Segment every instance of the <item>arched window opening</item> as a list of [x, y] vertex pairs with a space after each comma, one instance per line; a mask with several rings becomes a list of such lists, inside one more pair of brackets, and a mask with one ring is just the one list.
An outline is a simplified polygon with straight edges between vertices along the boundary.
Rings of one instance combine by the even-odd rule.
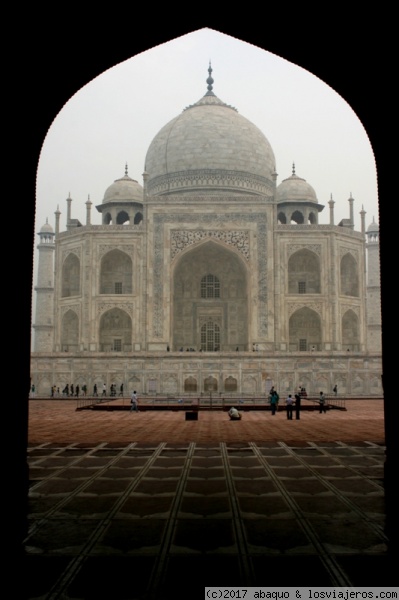
[[283, 224], [287, 224], [287, 221], [286, 216], [283, 212], [279, 212], [281, 213], [278, 213], [278, 218], [277, 216], [278, 223]]
[[300, 224], [304, 224], [305, 222], [304, 216], [303, 213], [297, 210], [296, 212], [295, 210], [291, 216], [291, 223]]
[[214, 275], [208, 274], [201, 279], [201, 298], [220, 298], [220, 282], [218, 278]]
[[136, 225], [143, 221], [143, 216], [141, 212], [137, 212], [134, 218], [134, 224]]
[[220, 328], [217, 324], [212, 321], [209, 321], [201, 326], [201, 350], [209, 352], [212, 351], [218, 351], [220, 348]]
[[118, 213], [116, 220], [116, 224], [120, 225], [125, 224], [129, 224], [130, 219], [128, 214], [126, 211], [122, 211]]

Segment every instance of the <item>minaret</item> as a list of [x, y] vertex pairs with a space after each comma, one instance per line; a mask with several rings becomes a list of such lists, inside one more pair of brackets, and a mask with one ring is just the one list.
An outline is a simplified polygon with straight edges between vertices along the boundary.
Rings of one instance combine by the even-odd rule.
[[335, 202], [334, 202], [332, 194], [330, 195], [329, 206], [329, 211], [330, 221], [330, 225], [334, 225], [334, 206]]
[[365, 224], [365, 220], [366, 212], [364, 209], [363, 205], [362, 204], [362, 209], [359, 214], [360, 214], [361, 218], [361, 231], [364, 235], [366, 231]]
[[91, 223], [91, 209], [92, 203], [90, 200], [90, 194], [86, 203], [86, 225], [90, 225]]
[[67, 199], [67, 230], [71, 229], [70, 228], [71, 216], [71, 207], [72, 199], [70, 193]]
[[380, 261], [379, 238], [379, 228], [373, 217], [373, 222], [369, 225], [366, 235], [367, 241], [366, 245], [367, 259], [367, 286], [366, 290], [367, 298], [367, 350], [370, 352], [381, 352], [382, 347], [381, 342], [381, 300], [380, 277]]
[[55, 234], [53, 229], [46, 218], [46, 223], [43, 225], [38, 233], [40, 241], [37, 247], [38, 251], [38, 267], [37, 284], [34, 289], [36, 293], [36, 310], [34, 327], [34, 352], [51, 352], [53, 348], [54, 322], [54, 268]]
[[353, 231], [354, 228], [354, 200], [352, 196], [352, 193], [350, 193], [350, 197], [348, 200], [350, 208], [350, 226]]

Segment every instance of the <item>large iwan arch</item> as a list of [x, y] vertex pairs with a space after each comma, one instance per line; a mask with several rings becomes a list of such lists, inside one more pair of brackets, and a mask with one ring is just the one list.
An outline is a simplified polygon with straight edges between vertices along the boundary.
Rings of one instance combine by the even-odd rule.
[[210, 240], [188, 251], [179, 259], [173, 272], [172, 323], [173, 350], [192, 348], [199, 351], [234, 351], [238, 346], [242, 349], [248, 349], [248, 273], [243, 261], [234, 251]]

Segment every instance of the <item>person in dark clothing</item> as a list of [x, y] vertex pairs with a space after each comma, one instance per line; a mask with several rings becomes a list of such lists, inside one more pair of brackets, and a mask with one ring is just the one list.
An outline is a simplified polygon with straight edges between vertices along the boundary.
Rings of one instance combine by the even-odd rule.
[[269, 402], [271, 404], [271, 408], [272, 416], [274, 416], [275, 415], [277, 410], [278, 410], [278, 406], [279, 396], [277, 392], [274, 388], [274, 387], [270, 389]]
[[293, 410], [293, 399], [291, 394], [289, 394], [286, 400], [287, 419], [290, 420], [292, 420]]
[[300, 419], [301, 401], [301, 397], [300, 393], [296, 393], [295, 396], [295, 416], [296, 420], [298, 420]]

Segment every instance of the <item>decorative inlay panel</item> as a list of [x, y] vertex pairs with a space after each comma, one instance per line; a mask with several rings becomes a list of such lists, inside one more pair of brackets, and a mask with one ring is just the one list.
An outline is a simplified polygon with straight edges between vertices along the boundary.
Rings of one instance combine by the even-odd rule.
[[62, 262], [65, 262], [66, 258], [71, 254], [75, 254], [77, 258], [81, 261], [82, 253], [82, 249], [79, 245], [78, 247], [64, 249], [62, 253]]
[[99, 257], [100, 259], [107, 253], [113, 250], [120, 250], [120, 251], [130, 255], [131, 257], [133, 254], [133, 249], [134, 249], [133, 245], [129, 245], [117, 244], [118, 245], [110, 244], [101, 244], [99, 247]]
[[217, 230], [173, 230], [171, 233], [171, 256], [172, 260], [187, 247], [195, 244], [206, 239], [213, 239], [232, 246], [243, 255], [247, 262], [249, 261], [250, 255], [249, 235], [248, 231], [236, 230], [229, 231]]
[[341, 247], [340, 250], [340, 258], [341, 260], [343, 256], [347, 254], [351, 254], [351, 255], [355, 260], [358, 264], [359, 260], [358, 252], [354, 250], [351, 248], [347, 248]]
[[319, 244], [289, 244], [288, 243], [287, 248], [288, 257], [300, 250], [304, 250], [305, 249], [310, 251], [314, 253], [319, 256], [321, 256], [321, 245]]
[[61, 308], [61, 319], [63, 318], [66, 313], [70, 310], [71, 310], [76, 313], [79, 319], [80, 319], [80, 313], [81, 311], [80, 304], [70, 304], [66, 305], [62, 305]]
[[360, 318], [360, 306], [351, 304], [342, 304], [341, 307], [341, 318], [348, 310], [352, 310], [355, 313], [358, 318]]
[[303, 308], [308, 308], [314, 311], [321, 317], [322, 315], [322, 308], [323, 304], [320, 302], [307, 302], [299, 303], [301, 302], [296, 302], [294, 303], [289, 303], [288, 306], [288, 315], [290, 316], [295, 312]]
[[148, 193], [152, 195], [167, 193], [171, 194], [181, 192], [192, 191], [197, 187], [199, 194], [201, 189], [208, 188], [215, 188], [215, 192], [219, 194], [225, 190], [231, 189], [235, 191], [239, 190], [244, 194], [250, 192], [267, 195], [273, 191], [273, 184], [267, 178], [245, 172], [223, 170], [201, 169], [191, 171], [187, 170], [158, 176], [151, 179], [148, 183]]
[[[196, 214], [183, 212], [177, 215], [165, 214], [154, 214], [154, 228], [153, 293], [153, 337], [162, 339], [164, 317], [163, 298], [164, 294], [165, 242], [164, 226], [169, 223], [175, 225], [179, 223], [185, 224], [194, 224], [199, 226], [201, 231], [215, 226], [215, 214]], [[258, 307], [258, 322], [257, 327], [260, 336], [267, 337], [267, 260], [266, 252], [267, 230], [266, 226], [267, 218], [265, 213], [232, 213], [221, 215], [219, 219], [220, 223], [233, 222], [255, 224], [258, 248], [257, 257], [258, 293], [256, 300]], [[212, 239], [216, 241], [218, 232], [211, 228]], [[232, 245], [241, 243], [245, 238], [238, 236], [237, 240]], [[225, 232], [221, 230], [222, 239]], [[244, 229], [236, 231], [244, 233]], [[250, 253], [248, 237], [248, 253]]]
[[105, 312], [116, 308], [120, 309], [124, 311], [129, 314], [129, 316], [133, 317], [133, 309], [134, 305], [130, 302], [122, 302], [120, 303], [109, 302], [105, 303], [98, 303], [96, 311], [98, 317]]
[[201, 317], [199, 318], [199, 322], [200, 326], [202, 326], [207, 323], [210, 322], [218, 324], [220, 326], [222, 326], [222, 318], [218, 316], [213, 316], [211, 317]]

